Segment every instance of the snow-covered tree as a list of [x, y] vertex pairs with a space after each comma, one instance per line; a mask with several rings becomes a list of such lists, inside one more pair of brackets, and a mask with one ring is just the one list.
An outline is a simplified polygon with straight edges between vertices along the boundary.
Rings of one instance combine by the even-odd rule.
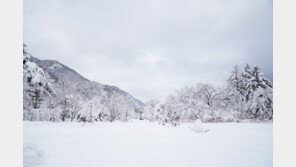
[[[247, 64], [245, 67], [243, 72], [239, 72], [236, 67], [232, 73], [236, 75], [231, 75], [228, 81], [230, 95], [231, 99], [235, 101], [234, 106], [235, 110], [240, 111], [242, 117], [252, 119], [256, 118], [261, 119], [264, 117], [266, 119], [272, 119], [272, 104], [272, 84], [265, 78], [261, 72], [260, 67], [256, 66], [252, 68]], [[264, 107], [263, 103], [266, 104], [267, 108]], [[267, 114], [267, 112], [269, 116], [262, 116]], [[233, 79], [233, 78], [237, 78], [238, 79]], [[234, 77], [233, 76], [238, 76]]]
[[23, 55], [23, 102], [24, 116], [24, 120], [38, 120], [38, 115], [40, 112], [40, 110], [38, 110], [42, 104], [44, 100], [53, 96], [55, 92], [46, 77], [44, 71], [33, 62], [30, 61], [30, 54], [26, 51], [26, 47], [24, 44]]

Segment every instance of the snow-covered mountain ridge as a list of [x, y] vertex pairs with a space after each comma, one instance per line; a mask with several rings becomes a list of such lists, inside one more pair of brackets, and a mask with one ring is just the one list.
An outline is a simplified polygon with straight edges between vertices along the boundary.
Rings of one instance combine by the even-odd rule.
[[55, 60], [41, 60], [35, 57], [31, 56], [30, 59], [33, 63], [34, 62], [46, 72], [52, 76], [52, 78], [53, 78], [64, 81], [71, 81], [71, 84], [75, 84], [82, 85], [87, 84], [91, 85], [94, 84], [102, 88], [107, 91], [113, 91], [118, 93], [122, 95], [136, 106], [140, 108], [144, 107], [145, 105], [143, 102], [135, 98], [131, 95], [125, 91], [115, 86], [104, 84], [98, 83], [100, 82], [91, 81], [82, 76], [74, 70], [59, 62]]
[[55, 60], [41, 60], [24, 51], [23, 60], [24, 104], [24, 120], [47, 120], [52, 121], [63, 120], [61, 121], [72, 120], [85, 121], [102, 120], [110, 121], [117, 120], [126, 120], [129, 118], [138, 118], [145, 104], [128, 93], [115, 86], [106, 85], [97, 82], [91, 81], [82, 76], [72, 69]]

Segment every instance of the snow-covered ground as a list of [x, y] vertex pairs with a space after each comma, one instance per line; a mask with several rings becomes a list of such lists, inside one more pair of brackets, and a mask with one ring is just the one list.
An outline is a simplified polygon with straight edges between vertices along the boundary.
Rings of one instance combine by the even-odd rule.
[[113, 122], [115, 123], [101, 122], [92, 124], [88, 124], [64, 122], [59, 123], [45, 122], [24, 122], [24, 167], [40, 166], [45, 167], [198, 167], [269, 167], [273, 166], [273, 151], [272, 124], [268, 123], [211, 123], [203, 124], [203, 128], [198, 129], [210, 130], [205, 133], [197, 133], [191, 129], [197, 127], [190, 124], [182, 124], [177, 127], [162, 126], [156, 123], [152, 123], [145, 121], [134, 121], [129, 123]]

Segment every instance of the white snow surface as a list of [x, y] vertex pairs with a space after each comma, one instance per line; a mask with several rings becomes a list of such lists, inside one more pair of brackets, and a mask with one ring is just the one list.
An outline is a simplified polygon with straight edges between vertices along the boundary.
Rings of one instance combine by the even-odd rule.
[[97, 122], [93, 124], [74, 123], [68, 122], [25, 122], [23, 123], [24, 129], [24, 167], [32, 167], [36, 166], [43, 167], [105, 167], [194, 167], [269, 167], [273, 166], [273, 152], [272, 123], [203, 123], [202, 127], [210, 130], [206, 133], [197, 133], [190, 128], [197, 126], [188, 122], [176, 127], [164, 126], [146, 121], [134, 121], [126, 123], [120, 122]]
[[196, 132], [197, 133], [206, 132], [210, 129], [205, 128], [204, 123], [202, 123], [199, 119], [197, 120], [193, 123], [191, 123], [188, 127], [192, 130]]

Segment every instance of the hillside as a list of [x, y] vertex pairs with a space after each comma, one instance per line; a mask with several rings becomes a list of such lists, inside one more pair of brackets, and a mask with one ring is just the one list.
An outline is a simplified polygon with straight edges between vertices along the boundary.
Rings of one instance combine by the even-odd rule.
[[[48, 120], [52, 121], [63, 120], [76, 120], [81, 121], [104, 120], [112, 121], [118, 119], [126, 121], [127, 117], [138, 118], [145, 104], [128, 93], [115, 86], [111, 86], [88, 80], [88, 79], [82, 76], [72, 69], [55, 60], [41, 60], [35, 57], [31, 56], [28, 52], [24, 51], [24, 65], [23, 69], [24, 79], [24, 120]], [[32, 83], [33, 80], [36, 83]]]

